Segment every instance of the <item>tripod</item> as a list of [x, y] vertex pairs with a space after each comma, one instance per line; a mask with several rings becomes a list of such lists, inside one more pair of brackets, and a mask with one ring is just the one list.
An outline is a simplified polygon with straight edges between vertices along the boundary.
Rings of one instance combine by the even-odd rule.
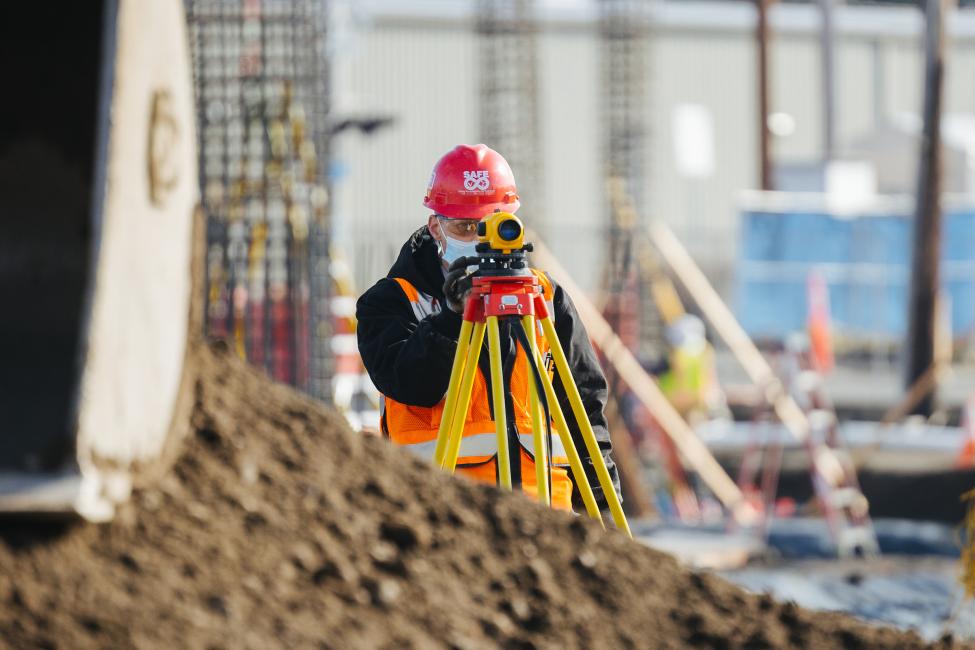
[[531, 244], [522, 245], [521, 224], [513, 214], [494, 213], [479, 224], [479, 268], [472, 278], [473, 284], [465, 309], [436, 443], [434, 463], [452, 473], [455, 469], [461, 446], [463, 429], [470, 404], [474, 379], [484, 339], [487, 333], [490, 368], [490, 380], [497, 447], [498, 483], [503, 490], [512, 490], [511, 462], [502, 367], [499, 320], [509, 320], [516, 341], [524, 350], [534, 377], [528, 387], [537, 493], [540, 502], [551, 506], [551, 425], [553, 420], [568, 459], [574, 482], [579, 490], [589, 516], [603, 524], [601, 515], [552, 383], [540, 356], [536, 333], [538, 324], [549, 345], [553, 359], [612, 515], [616, 527], [632, 537], [628, 524], [550, 315], [539, 281], [526, 266], [525, 253], [531, 250]]

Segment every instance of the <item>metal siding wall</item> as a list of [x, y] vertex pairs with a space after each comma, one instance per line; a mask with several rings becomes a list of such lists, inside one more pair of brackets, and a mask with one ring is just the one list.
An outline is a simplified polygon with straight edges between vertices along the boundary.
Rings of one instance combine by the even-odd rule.
[[[884, 65], [886, 69], [885, 94], [885, 104], [888, 108], [888, 115], [905, 112], [919, 114], [921, 109], [921, 102], [923, 87], [923, 60], [920, 42], [901, 39], [894, 39], [884, 44]], [[946, 89], [950, 88], [958, 82], [951, 71], [952, 55], [948, 54], [949, 59], [945, 84]], [[841, 112], [845, 106], [844, 102], [840, 104]]]
[[[975, 48], [970, 41], [963, 43], [956, 43], [947, 62], [947, 69], [945, 93], [945, 111], [950, 112], [975, 112], [975, 57]], [[919, 97], [917, 110], [920, 110], [920, 95]], [[920, 62], [920, 52], [918, 56]]]
[[[540, 110], [545, 176], [544, 182], [548, 228], [545, 233], [547, 243], [562, 260], [569, 260], [580, 286], [590, 290], [598, 286], [604, 251], [605, 224], [602, 203], [599, 114], [599, 98], [593, 89], [599, 86], [598, 40], [594, 32], [542, 33], [539, 39]], [[525, 204], [518, 213], [531, 226], [532, 205]]]
[[[710, 275], [724, 288], [723, 271], [727, 269], [736, 235], [737, 195], [742, 188], [753, 187], [757, 178], [757, 135], [754, 114], [755, 55], [752, 42], [734, 35], [709, 33], [706, 37], [692, 32], [680, 32], [672, 34], [655, 33], [651, 52], [653, 80], [650, 91], [651, 113], [650, 216], [663, 218], [669, 223]], [[674, 162], [673, 117], [675, 106], [687, 103], [701, 104], [708, 109], [712, 120], [715, 172], [709, 179], [688, 179], [679, 174]]]
[[770, 79], [772, 100], [770, 106], [771, 113], [782, 112], [789, 114], [795, 119], [795, 132], [786, 137], [773, 137], [772, 153], [773, 161], [806, 161], [821, 158], [823, 149], [822, 120], [823, 111], [821, 61], [818, 37], [781, 36], [773, 37]]
[[[834, 65], [834, 90], [836, 99], [835, 130], [837, 143], [841, 144], [862, 136], [875, 128], [875, 93], [874, 72], [875, 48], [873, 40], [837, 39], [835, 60], [839, 63]], [[877, 44], [878, 52], [883, 52], [883, 44]]]

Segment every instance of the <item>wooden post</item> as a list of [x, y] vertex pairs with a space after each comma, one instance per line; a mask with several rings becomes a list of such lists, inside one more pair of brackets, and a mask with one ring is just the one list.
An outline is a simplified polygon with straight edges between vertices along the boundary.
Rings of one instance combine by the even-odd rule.
[[[906, 355], [907, 362], [905, 382], [906, 387], [914, 386], [934, 362], [934, 346], [941, 238], [941, 144], [940, 127], [944, 65], [944, 7], [948, 0], [926, 0], [925, 65], [925, 90], [915, 218], [913, 232], [912, 269], [910, 285]], [[933, 390], [917, 402], [910, 412], [925, 415], [931, 415], [936, 395]]]

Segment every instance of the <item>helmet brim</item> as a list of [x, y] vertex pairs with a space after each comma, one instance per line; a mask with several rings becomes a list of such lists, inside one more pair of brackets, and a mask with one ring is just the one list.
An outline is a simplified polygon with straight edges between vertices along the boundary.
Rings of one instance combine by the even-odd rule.
[[443, 204], [435, 205], [429, 202], [424, 202], [425, 207], [429, 208], [439, 215], [451, 219], [475, 219], [479, 220], [497, 211], [513, 213], [520, 207], [520, 201], [517, 199], [511, 202], [500, 202], [472, 205]]

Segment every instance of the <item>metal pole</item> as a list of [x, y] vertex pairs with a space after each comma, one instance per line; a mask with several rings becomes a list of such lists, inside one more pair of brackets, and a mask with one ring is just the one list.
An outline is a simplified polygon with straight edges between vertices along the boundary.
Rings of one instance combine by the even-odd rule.
[[[909, 388], [927, 371], [934, 361], [934, 349], [936, 314], [936, 296], [939, 285], [939, 266], [941, 242], [941, 148], [940, 125], [943, 92], [944, 58], [944, 12], [946, 0], [926, 0], [925, 60], [925, 87], [916, 210], [913, 232], [912, 270], [910, 286], [908, 317], [909, 324], [906, 344], [907, 371], [904, 384]], [[912, 413], [928, 415], [932, 412], [935, 396], [933, 391], [912, 409]]]
[[771, 159], [771, 138], [768, 124], [769, 106], [768, 51], [769, 30], [767, 13], [771, 0], [756, 0], [757, 12], [757, 21], [756, 36], [758, 48], [758, 94], [760, 149], [760, 186], [762, 190], [773, 190]]
[[822, 82], [823, 104], [823, 154], [824, 162], [830, 162], [835, 157], [835, 109], [834, 86], [834, 42], [835, 38], [833, 20], [834, 0], [819, 0], [819, 5], [822, 17], [821, 47]]

